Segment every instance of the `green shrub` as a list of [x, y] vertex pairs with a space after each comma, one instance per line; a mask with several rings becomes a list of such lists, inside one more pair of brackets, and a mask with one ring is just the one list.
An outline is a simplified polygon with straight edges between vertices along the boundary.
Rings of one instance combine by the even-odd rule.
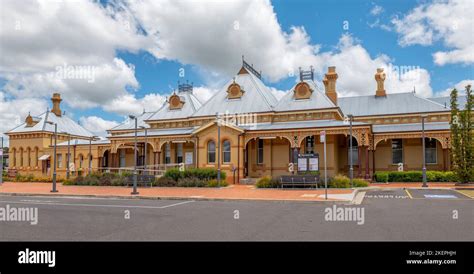
[[329, 182], [329, 187], [332, 188], [350, 188], [350, 180], [347, 176], [341, 175], [335, 175]]
[[222, 180], [218, 183], [219, 182], [215, 179], [208, 181], [207, 182], [206, 187], [224, 187], [228, 186], [228, 185], [227, 181], [223, 180]]
[[[206, 181], [210, 180], [217, 179], [217, 170], [213, 168], [190, 168], [183, 171], [178, 171], [180, 170], [176, 168], [172, 168], [174, 169], [167, 170], [164, 175], [164, 177], [167, 177], [172, 179], [176, 181], [183, 178], [198, 178], [201, 180]], [[226, 173], [222, 171], [221, 172], [221, 180], [225, 180], [226, 178]]]
[[353, 178], [353, 183], [354, 187], [366, 187], [370, 184], [365, 180], [356, 178], [354, 180]]
[[158, 186], [159, 187], [175, 187], [177, 186], [177, 182], [171, 178], [163, 176], [156, 180], [154, 185]]
[[375, 181], [377, 182], [381, 182], [385, 183], [389, 181], [388, 180], [389, 177], [387, 172], [375, 172]]
[[184, 177], [183, 174], [184, 176], [183, 172], [179, 171], [179, 169], [177, 168], [174, 168], [167, 170], [164, 175], [164, 177], [170, 178], [174, 180], [174, 181], [178, 181], [179, 179]]
[[207, 185], [207, 182], [200, 179], [196, 177], [187, 177], [183, 178], [180, 178], [177, 183], [177, 186], [180, 187], [203, 187]]
[[390, 182], [421, 182], [422, 180], [422, 172], [420, 171], [404, 171], [400, 172], [398, 171], [388, 172], [389, 177], [388, 180]]
[[270, 176], [266, 176], [259, 178], [256, 183], [256, 187], [259, 188], [277, 188], [281, 187], [281, 184], [279, 179], [277, 178], [273, 178]]
[[120, 176], [116, 176], [116, 177], [111, 179], [111, 185], [114, 186], [125, 186], [126, 182], [126, 181], [125, 177]]

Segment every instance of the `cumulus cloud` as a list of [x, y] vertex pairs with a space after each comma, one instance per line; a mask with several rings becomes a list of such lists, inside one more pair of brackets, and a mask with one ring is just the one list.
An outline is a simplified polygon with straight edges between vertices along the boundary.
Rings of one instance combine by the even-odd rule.
[[471, 33], [474, 26], [474, 19], [472, 15], [474, 12], [474, 6], [470, 0], [450, 0], [448, 1], [437, 1], [427, 4], [422, 4], [410, 11], [403, 18], [396, 17], [392, 19], [395, 31], [399, 34], [399, 43], [401, 46], [420, 45], [424, 46], [431, 45], [436, 41], [442, 41], [445, 46], [452, 49], [447, 51], [438, 51], [433, 54], [434, 62], [438, 65], [443, 65], [453, 63], [457, 63], [470, 64], [474, 63], [474, 37]]
[[111, 5], [104, 6], [92, 1], [30, 1], [20, 4], [13, 0], [2, 1], [2, 15], [0, 23], [0, 53], [0, 77], [6, 81], [3, 91], [17, 97], [23, 96], [41, 98], [50, 96], [53, 91], [61, 92], [67, 104], [73, 107], [85, 108], [98, 106], [113, 98], [126, 94], [128, 89], [137, 89], [139, 85], [135, 77], [134, 67], [115, 56], [118, 50], [135, 52], [147, 46], [148, 38], [138, 32], [137, 27], [126, 12]]
[[112, 100], [108, 103], [103, 106], [104, 110], [122, 115], [136, 114], [140, 114], [144, 111], [155, 111], [159, 109], [166, 100], [166, 96], [160, 94], [154, 93], [150, 93], [142, 98], [138, 98], [133, 94], [128, 94], [124, 95]]
[[159, 59], [177, 60], [185, 64], [195, 64], [205, 69], [210, 73], [215, 73], [229, 77], [233, 75], [238, 71], [242, 55], [259, 70], [263, 71], [265, 76], [272, 82], [285, 78], [300, 66], [308, 66], [314, 63], [316, 54], [319, 50], [319, 45], [310, 44], [310, 39], [303, 27], [292, 26], [288, 32], [281, 29], [270, 1], [264, 0], [224, 1], [220, 2], [212, 1], [135, 1], [129, 0], [127, 5], [135, 16], [141, 27], [154, 39], [155, 45], [148, 50]]
[[3, 92], [0, 91], [0, 132], [7, 142], [7, 136], [3, 134], [24, 122], [25, 117], [31, 112], [31, 115], [38, 115], [45, 111], [46, 111], [48, 104], [46, 100], [33, 98], [19, 98], [21, 99], [10, 98]]
[[323, 53], [319, 55], [317, 64], [322, 64], [314, 68], [321, 79], [327, 70], [327, 66], [336, 66], [336, 70], [339, 76], [337, 83], [337, 91], [342, 96], [349, 96], [375, 94], [376, 84], [374, 77], [377, 68], [383, 68], [387, 75], [385, 82], [385, 88], [388, 93], [409, 92], [415, 88], [417, 93], [422, 96], [427, 97], [432, 95], [432, 90], [430, 84], [430, 76], [428, 71], [413, 64], [409, 64], [397, 65], [393, 64], [389, 56], [385, 55], [380, 55], [372, 58], [366, 49], [355, 39], [349, 34], [343, 34], [340, 39], [338, 45], [334, 51]]
[[96, 135], [97, 136], [105, 136], [107, 135], [106, 130], [110, 129], [118, 125], [119, 123], [115, 121], [107, 120], [104, 119], [96, 116], [92, 116], [84, 117], [84, 116], [80, 118], [80, 124], [85, 128]]
[[459, 81], [459, 82], [444, 90], [436, 93], [436, 96], [449, 96], [454, 87], [455, 88], [456, 88], [458, 92], [458, 95], [465, 95], [465, 88], [467, 85], [471, 85], [471, 90], [474, 86], [474, 79], [464, 79], [466, 80]]

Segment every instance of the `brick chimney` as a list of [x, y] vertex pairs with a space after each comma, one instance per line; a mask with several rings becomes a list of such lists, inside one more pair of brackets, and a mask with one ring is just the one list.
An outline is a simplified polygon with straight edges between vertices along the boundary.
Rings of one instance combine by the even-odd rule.
[[328, 73], [326, 73], [324, 78], [323, 81], [325, 88], [325, 93], [332, 102], [336, 105], [337, 105], [337, 101], [336, 82], [338, 75], [336, 72], [336, 68], [337, 67], [333, 66], [332, 67], [328, 67]]
[[384, 81], [386, 77], [386, 75], [383, 68], [377, 68], [377, 71], [375, 75], [375, 79], [377, 83], [376, 97], [385, 96], [386, 96], [386, 92], [384, 88]]
[[57, 116], [60, 117], [62, 116], [62, 112], [60, 108], [60, 104], [62, 100], [60, 94], [58, 93], [54, 93], [52, 98], [51, 98], [53, 105], [53, 107], [51, 111], [52, 112]]

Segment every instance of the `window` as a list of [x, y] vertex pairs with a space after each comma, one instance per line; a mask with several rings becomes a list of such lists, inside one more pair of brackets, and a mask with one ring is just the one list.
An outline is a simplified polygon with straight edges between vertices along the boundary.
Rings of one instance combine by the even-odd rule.
[[226, 140], [223, 143], [223, 162], [226, 163], [230, 163], [231, 161], [231, 148], [230, 141]]
[[215, 163], [216, 161], [216, 149], [215, 142], [213, 141], [209, 141], [208, 144], [208, 163]]
[[437, 144], [436, 139], [433, 139], [425, 138], [425, 159], [427, 164], [436, 164], [437, 162]]
[[82, 154], [80, 155], [79, 156], [79, 168], [82, 168], [83, 166], [83, 159], [84, 161], [83, 156]]
[[258, 139], [257, 156], [257, 164], [262, 164], [263, 162], [263, 157], [264, 153], [263, 149], [264, 141], [263, 139]]
[[403, 163], [403, 150], [402, 139], [392, 139], [392, 163], [394, 164]]
[[166, 143], [165, 146], [165, 164], [171, 164], [171, 145], [170, 143]]
[[20, 156], [20, 165], [18, 166], [23, 167], [24, 162], [23, 161], [23, 156], [24, 152], [23, 148], [20, 148], [20, 152], [19, 150]]
[[27, 166], [30, 167], [31, 167], [31, 148], [27, 148]]
[[120, 167], [125, 167], [126, 165], [126, 155], [125, 151], [126, 153], [125, 149], [121, 149], [120, 152], [119, 159], [120, 157], [120, 164], [119, 162]]
[[34, 157], [34, 166], [37, 167], [38, 165], [39, 150], [38, 147], [35, 147], [34, 152], [35, 150]]
[[177, 159], [177, 163], [182, 163], [183, 161], [183, 145], [182, 143], [178, 143], [177, 146], [176, 155]]
[[352, 156], [352, 165], [358, 165], [358, 145], [357, 141], [353, 136], [352, 141], [352, 151], [350, 148], [350, 140], [349, 138], [347, 143], [348, 149], [348, 161], [349, 165], [351, 164], [350, 159], [351, 161], [351, 154]]
[[311, 154], [315, 153], [314, 152], [314, 136], [308, 136], [310, 137], [306, 137], [305, 140], [306, 144], [305, 142], [306, 153]]
[[57, 154], [57, 166], [58, 168], [62, 168], [62, 154]]

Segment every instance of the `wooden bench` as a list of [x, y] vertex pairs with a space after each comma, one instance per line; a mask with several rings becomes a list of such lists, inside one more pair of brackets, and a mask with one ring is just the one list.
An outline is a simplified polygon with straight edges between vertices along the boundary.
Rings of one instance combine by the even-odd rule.
[[298, 186], [309, 186], [318, 188], [320, 180], [319, 179], [319, 175], [284, 175], [280, 177], [281, 187], [288, 186], [293, 186], [291, 187]]

